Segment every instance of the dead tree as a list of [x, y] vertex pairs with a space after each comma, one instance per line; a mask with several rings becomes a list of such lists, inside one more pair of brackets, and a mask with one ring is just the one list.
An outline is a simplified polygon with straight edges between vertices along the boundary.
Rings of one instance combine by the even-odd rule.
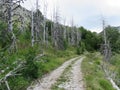
[[14, 77], [18, 75], [22, 75], [19, 73], [19, 74], [17, 73], [24, 69], [25, 62], [21, 62], [20, 61], [16, 62], [13, 64], [18, 63], [20, 64], [16, 65], [18, 66], [14, 68], [14, 69], [10, 71], [5, 75], [1, 78], [0, 79], [0, 84], [1, 86], [4, 82], [7, 88], [7, 90], [13, 90], [11, 89], [10, 88], [10, 87], [8, 83], [8, 78], [10, 77]]
[[64, 35], [65, 31], [64, 33], [64, 28], [62, 24], [60, 24], [60, 16], [58, 8], [55, 8], [54, 11], [53, 18], [54, 24], [53, 22], [53, 26], [52, 30], [53, 28], [52, 32], [52, 36], [53, 44], [56, 49], [64, 49], [64, 42], [65, 44], [64, 39]]
[[70, 46], [71, 44], [71, 30], [69, 26], [67, 29], [67, 41]]
[[34, 19], [33, 14], [33, 9], [32, 12], [32, 14], [31, 18], [32, 16], [31, 25], [31, 35], [32, 41], [31, 39], [32, 48], [34, 45], [34, 24], [33, 17]]
[[104, 61], [109, 62], [109, 61], [111, 57], [111, 50], [109, 41], [107, 39], [105, 27], [105, 21], [103, 19], [103, 31], [104, 43], [103, 47], [104, 47], [103, 53], [104, 55]]
[[44, 1], [44, 25], [43, 38], [43, 42], [45, 45], [46, 41], [46, 34], [47, 36], [46, 32], [47, 34], [46, 29], [46, 22], [47, 10], [47, 3], [48, 2]]
[[66, 41], [66, 20], [64, 18], [64, 27], [63, 25], [64, 29], [64, 38]]
[[54, 23], [53, 26], [53, 33], [52, 31], [53, 35], [53, 43], [55, 47], [59, 46], [57, 44], [57, 38], [58, 30], [59, 22], [59, 18], [58, 9], [57, 11], [55, 7], [54, 9], [53, 18]]
[[102, 67], [107, 77], [111, 76], [110, 75], [109, 64], [109, 62], [111, 58], [111, 49], [109, 41], [108, 42], [106, 32], [105, 25], [105, 21], [103, 19], [103, 30], [104, 44], [103, 43], [102, 47], [103, 61]]
[[38, 6], [39, 8], [38, 2], [39, 4], [38, 0], [36, 0], [36, 18], [37, 22], [35, 28], [36, 28], [35, 33], [36, 41], [38, 41], [38, 37], [39, 27], [38, 28], [39, 24], [39, 20], [38, 22], [39, 15], [39, 13], [38, 10], [39, 12]]
[[48, 42], [49, 36], [48, 31], [48, 27], [46, 27], [46, 35], [45, 33], [46, 39], [46, 44], [48, 47]]
[[103, 19], [103, 30], [104, 44], [102, 46], [103, 52], [102, 53], [104, 57], [103, 60], [103, 65], [102, 66], [104, 67], [102, 67], [105, 73], [107, 78], [112, 84], [115, 89], [120, 90], [118, 86], [117, 87], [117, 83], [119, 83], [119, 76], [118, 78], [119, 74], [118, 76], [116, 71], [115, 73], [115, 71], [110, 69], [111, 65], [110, 67], [110, 61], [112, 54], [112, 53], [109, 41], [108, 40], [105, 27], [105, 22]]
[[[43, 31], [44, 23], [43, 25], [44, 18], [42, 14], [39, 9], [39, 5], [38, 0], [36, 0], [36, 8], [34, 12], [33, 10], [31, 21], [31, 28], [32, 26], [31, 30], [31, 34], [32, 40], [30, 41], [34, 44], [32, 46], [35, 44], [42, 43], [43, 37]], [[40, 44], [40, 46], [41, 46], [41, 45]]]
[[75, 30], [74, 22], [73, 17], [71, 21], [71, 25], [70, 36], [70, 42], [72, 46], [75, 45], [75, 37], [76, 39]]
[[[8, 32], [7, 33], [11, 34], [11, 42], [10, 49], [9, 47], [10, 52], [16, 51], [17, 49], [17, 45], [16, 38], [15, 34], [13, 30], [13, 25], [15, 21], [18, 21], [22, 18], [20, 15], [21, 14], [16, 14], [16, 10], [20, 7], [20, 3], [24, 1], [25, 0], [3, 0], [0, 4], [2, 5], [2, 9], [1, 7], [2, 11], [3, 15], [4, 13], [4, 21], [5, 19], [8, 24], [8, 30], [7, 28]], [[14, 17], [17, 16], [20, 18], [18, 20], [18, 18], [15, 20], [12, 18]]]
[[78, 47], [81, 40], [81, 34], [78, 28], [76, 28], [76, 44]]

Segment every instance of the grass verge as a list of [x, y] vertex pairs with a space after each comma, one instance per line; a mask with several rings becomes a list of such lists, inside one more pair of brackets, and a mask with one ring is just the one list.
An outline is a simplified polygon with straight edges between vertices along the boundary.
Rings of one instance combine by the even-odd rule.
[[[40, 48], [39, 50], [38, 46], [33, 47], [35, 48], [27, 47], [23, 49], [19, 49], [19, 51], [17, 53], [9, 55], [10, 54], [4, 53], [7, 58], [5, 58], [3, 57], [0, 62], [2, 62], [0, 66], [0, 71], [5, 70], [5, 72], [1, 73], [0, 74], [0, 78], [1, 78], [5, 75], [10, 71], [14, 69], [15, 66], [16, 68], [16, 65], [12, 64], [18, 60], [23, 61], [27, 61], [28, 63], [25, 68], [26, 68], [26, 70], [20, 71], [21, 75], [11, 77], [10, 76], [7, 80], [11, 90], [26, 90], [26, 89], [30, 84], [36, 80], [35, 77], [36, 78], [40, 78], [44, 75], [50, 72], [58, 67], [66, 61], [69, 60], [69, 59], [77, 56], [76, 53], [76, 49], [74, 47], [70, 47], [66, 50], [55, 50], [55, 49], [51, 47], [47, 48], [44, 48], [44, 53], [45, 55], [37, 60], [38, 61], [34, 61], [32, 58], [36, 57], [36, 55], [40, 54]], [[5, 83], [3, 82], [0, 86], [0, 90], [7, 90]], [[36, 66], [35, 67], [33, 70], [32, 66]], [[2, 54], [0, 52], [0, 54], [2, 58]], [[6, 68], [8, 67], [8, 69], [4, 69]], [[24, 71], [25, 73], [22, 72]], [[33, 78], [34, 76], [35, 78]]]
[[86, 58], [83, 60], [82, 65], [82, 70], [84, 78], [84, 80], [86, 84], [86, 90], [115, 90], [112, 86], [110, 82], [107, 80], [101, 67], [102, 60], [102, 56], [98, 53], [88, 53], [87, 55], [86, 53]]

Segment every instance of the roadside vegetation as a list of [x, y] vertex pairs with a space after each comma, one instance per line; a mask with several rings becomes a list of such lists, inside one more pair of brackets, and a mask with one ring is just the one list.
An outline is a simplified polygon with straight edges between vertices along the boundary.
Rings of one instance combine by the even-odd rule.
[[[39, 51], [37, 47], [33, 48], [30, 48], [26, 50], [27, 49], [21, 50], [16, 54], [12, 55], [11, 55], [8, 57], [6, 57], [10, 60], [6, 60], [5, 58], [2, 58], [0, 67], [2, 68], [0, 69], [4, 69], [6, 66], [5, 66], [7, 63], [7, 68], [8, 67], [6, 71], [2, 71], [1, 75], [0, 73], [0, 78], [6, 74], [11, 70], [12, 70], [16, 67], [17, 67], [15, 63], [19, 63], [22, 61], [25, 61], [26, 62], [23, 68], [19, 71], [16, 72], [21, 74], [20, 75], [16, 75], [12, 77], [9, 77], [8, 82], [11, 89], [12, 87], [12, 90], [26, 90], [26, 89], [30, 84], [31, 83], [39, 78], [39, 79], [44, 75], [48, 73], [53, 70], [59, 66], [67, 60], [69, 59], [77, 56], [76, 51], [73, 47], [71, 47], [68, 49], [63, 51], [59, 50], [56, 51], [56, 50], [52, 48], [46, 49], [43, 56], [39, 58], [39, 56], [36, 60], [35, 57], [38, 56], [39, 52]], [[0, 87], [0, 90], [7, 90], [6, 85], [5, 86], [3, 82]], [[18, 60], [20, 61], [18, 62], [16, 61]], [[21, 59], [23, 60], [19, 60], [19, 59]], [[21, 55], [22, 53], [22, 57]]]
[[83, 60], [82, 65], [82, 69], [84, 80], [86, 84], [86, 90], [115, 90], [112, 86], [110, 82], [109, 83], [109, 79], [108, 81], [107, 78], [104, 72], [103, 73], [102, 64], [102, 55], [101, 57], [100, 53], [87, 53], [86, 56], [87, 57]]
[[112, 57], [110, 61], [110, 67], [109, 68], [112, 73], [111, 74], [113, 75], [111, 76], [113, 80], [119, 88], [120, 86], [120, 54], [116, 53], [112, 56]]

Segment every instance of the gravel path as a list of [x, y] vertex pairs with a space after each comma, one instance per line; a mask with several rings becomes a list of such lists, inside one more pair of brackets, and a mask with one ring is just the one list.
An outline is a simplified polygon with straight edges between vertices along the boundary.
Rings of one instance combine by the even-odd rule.
[[85, 90], [85, 86], [83, 80], [81, 69], [81, 63], [83, 59], [83, 58], [78, 59], [74, 64], [72, 64], [70, 71], [66, 72], [68, 71], [65, 72], [68, 73], [64, 75], [68, 75], [63, 77], [67, 77], [68, 80], [64, 82], [63, 82], [57, 86], [60, 88], [56, 89], [57, 90], [62, 90], [60, 89], [65, 90]]
[[[67, 66], [68, 67], [71, 63], [71, 62], [75, 60], [81, 58], [79, 57], [75, 57], [77, 58], [70, 59], [70, 60], [65, 62], [65, 63], [55, 70], [53, 71], [49, 74], [44, 77], [40, 80], [39, 79], [39, 83], [36, 84], [36, 85], [28, 87], [27, 90], [52, 90], [49, 88], [51, 88], [53, 84], [55, 84], [57, 80], [61, 75]], [[78, 68], [79, 70], [79, 67]], [[78, 90], [79, 90], [79, 89], [78, 88]]]

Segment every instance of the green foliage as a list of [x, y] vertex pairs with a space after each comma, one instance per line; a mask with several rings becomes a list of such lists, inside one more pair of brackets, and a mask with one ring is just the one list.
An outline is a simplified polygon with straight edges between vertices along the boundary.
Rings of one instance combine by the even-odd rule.
[[5, 49], [6, 50], [7, 46], [8, 48], [11, 43], [11, 32], [10, 34], [7, 30], [7, 24], [4, 22], [0, 21], [0, 47], [1, 49]]
[[15, 76], [17, 77], [11, 78], [8, 79], [10, 84], [10, 88], [13, 90], [26, 90], [24, 89], [28, 87], [27, 86], [29, 85], [29, 83], [24, 77], [20, 76]]
[[66, 40], [63, 41], [64, 45], [62, 46], [64, 46], [64, 50], [66, 50], [68, 48], [68, 44]]
[[119, 66], [120, 64], [120, 55], [118, 54], [114, 54], [116, 55], [113, 55], [110, 61], [110, 64], [117, 66]]
[[80, 27], [79, 30], [80, 30], [82, 35], [81, 40], [82, 38], [82, 43], [84, 43], [84, 48], [88, 51], [93, 52], [91, 51], [96, 51], [100, 49], [100, 45], [102, 41], [102, 39], [97, 33], [93, 32], [93, 33], [87, 30], [82, 27]]
[[52, 34], [51, 30], [53, 25], [53, 22], [49, 21], [46, 22], [46, 27], [48, 27], [48, 33], [50, 37]]
[[[120, 35], [119, 30], [115, 27], [114, 27], [109, 26], [105, 28], [107, 36], [107, 38], [110, 43], [111, 48], [113, 52], [117, 52], [117, 54], [120, 50]], [[102, 33], [103, 33], [103, 32], [102, 31]]]
[[115, 44], [116, 49], [114, 50], [118, 53], [120, 53], [120, 35]]
[[[54, 52], [54, 49], [53, 48], [45, 49], [45, 55], [42, 57], [38, 58], [37, 62], [34, 58], [38, 55], [36, 54], [39, 54], [38, 46], [33, 46], [35, 47], [31, 47], [19, 50], [17, 53], [10, 55], [8, 55], [8, 53], [5, 54], [9, 60], [4, 60], [4, 64], [8, 66], [11, 66], [10, 70], [14, 70], [12, 69], [17, 66], [12, 63], [19, 59], [25, 60], [26, 62], [25, 67], [23, 67], [24, 69], [17, 74], [21, 74], [23, 75], [13, 77], [9, 77], [8, 81], [10, 86], [11, 89], [12, 87], [12, 90], [26, 90], [27, 86], [30, 85], [31, 82], [35, 79], [40, 78], [45, 74], [49, 73], [52, 69], [53, 70], [59, 66], [64, 62], [70, 58], [73, 58], [71, 57], [76, 56], [75, 49], [73, 47], [69, 47], [69, 49], [62, 51], [63, 50], [58, 50]], [[0, 85], [0, 89], [3, 88], [3, 90], [6, 90], [6, 87], [3, 83], [1, 87]], [[6, 66], [4, 67], [2, 66], [3, 69], [7, 67]], [[1, 79], [1, 74], [0, 77]], [[7, 72], [9, 72], [8, 70]]]
[[115, 72], [116, 74], [114, 80], [116, 84], [120, 87], [120, 80], [119, 82], [120, 78], [120, 54], [115, 53], [112, 57], [110, 61], [111, 68], [110, 66], [109, 70], [110, 68], [111, 72]]
[[25, 64], [26, 68], [25, 68], [23, 73], [26, 78], [30, 79], [34, 79], [38, 78], [38, 67], [35, 63], [34, 59], [36, 55], [36, 52], [31, 48], [29, 52], [30, 53], [27, 53], [25, 57], [26, 61], [26, 66]]
[[[18, 51], [15, 53], [10, 54], [7, 52], [7, 48], [10, 47], [11, 43], [11, 33], [8, 33], [7, 28], [7, 23], [3, 22], [0, 20], [0, 64], [0, 69], [2, 70], [7, 67], [10, 67], [2, 74], [0, 74], [0, 78], [10, 71], [11, 70], [12, 70], [18, 65], [13, 63], [20, 60], [21, 61], [26, 61], [24, 69], [21, 71], [20, 72], [21, 76], [9, 77], [8, 81], [12, 90], [24, 90], [32, 81], [33, 80], [38, 78], [45, 74], [51, 72], [49, 71], [53, 70], [59, 66], [64, 62], [70, 58], [71, 58], [74, 56], [76, 56], [76, 52], [78, 55], [83, 54], [83, 52], [86, 50], [91, 52], [98, 50], [99, 50], [102, 39], [97, 33], [93, 33], [87, 30], [82, 27], [79, 28], [79, 32], [80, 31], [82, 36], [81, 39], [82, 39], [78, 46], [79, 47], [70, 47], [68, 43], [68, 39], [67, 37], [65, 41], [63, 37], [59, 36], [59, 44], [60, 50], [55, 50], [51, 43], [52, 30], [51, 29], [53, 25], [53, 22], [48, 20], [46, 23], [46, 27], [48, 28], [48, 40], [50, 44], [49, 44], [47, 48], [40, 46], [43, 44], [38, 44], [33, 47], [31, 47], [31, 28], [30, 23], [28, 26], [23, 32], [19, 31], [18, 28], [19, 22], [16, 22], [13, 26], [13, 30], [16, 36], [17, 40]], [[88, 76], [85, 76], [85, 80], [86, 79], [89, 86], [87, 86], [93, 89], [91, 90], [104, 90], [100, 88], [109, 88], [102, 85], [101, 82], [105, 82], [104, 81], [100, 81], [100, 83], [98, 83], [97, 80], [99, 81], [99, 77], [103, 78], [103, 74], [99, 66], [101, 62], [98, 58], [92, 58], [96, 55], [93, 54], [86, 56], [90, 58], [87, 59], [87, 61], [94, 65], [88, 65], [88, 63], [84, 62], [85, 67], [84, 70]], [[113, 45], [115, 50], [120, 47], [120, 39], [118, 39], [110, 37], [111, 36], [112, 33], [116, 33], [111, 37], [114, 37], [116, 34], [118, 38], [118, 34], [117, 32], [113, 30], [113, 31], [108, 33], [110, 33], [110, 36], [109, 36], [111, 41], [112, 44], [113, 42], [116, 46]], [[40, 19], [42, 23], [44, 18], [42, 14], [38, 9], [37, 12], [34, 13], [34, 17], [36, 17], [37, 15], [41, 16], [39, 18]], [[39, 54], [41, 54], [41, 52], [44, 48], [44, 54], [46, 54], [42, 57], [40, 57], [36, 62], [35, 57]], [[67, 30], [67, 34], [70, 34], [70, 31], [71, 27], [66, 26]], [[63, 29], [62, 25], [59, 25], [61, 35], [63, 33]], [[3, 83], [2, 88], [3, 86], [3, 90], [6, 90], [6, 87]], [[40, 41], [42, 37], [42, 34], [40, 31]], [[119, 61], [114, 61], [116, 62], [110, 62], [114, 64], [115, 64]], [[40, 26], [41, 30], [43, 29], [43, 26]], [[66, 36], [71, 38], [71, 35], [68, 35]], [[33, 18], [35, 19], [36, 22], [38, 18]], [[98, 77], [94, 78], [95, 76], [99, 76]], [[93, 82], [95, 85], [95, 86], [92, 84]], [[0, 90], [1, 90], [1, 86], [0, 85]]]
[[83, 54], [85, 50], [85, 46], [84, 42], [80, 41], [82, 42], [79, 42], [79, 46], [77, 48], [77, 53], [78, 55]]
[[26, 30], [20, 34], [19, 37], [18, 37], [21, 42], [23, 42], [30, 41], [31, 37], [31, 33], [30, 30]]
[[79, 48], [78, 46], [76, 49], [76, 51], [78, 55], [83, 54], [85, 50], [85, 46], [83, 42], [80, 42]]
[[112, 86], [110, 82], [105, 77], [104, 73], [101, 67], [102, 59], [101, 55], [98, 53], [87, 53], [86, 56], [87, 57], [83, 60], [82, 65], [82, 70], [83, 74], [86, 84], [86, 90], [115, 90]]
[[82, 53], [80, 48], [75, 49], [77, 50], [77, 54], [80, 55]]
[[104, 87], [104, 90], [113, 90], [111, 84], [109, 83], [110, 82], [104, 79], [100, 79], [102, 80], [99, 80], [99, 84], [100, 84], [103, 89]]

